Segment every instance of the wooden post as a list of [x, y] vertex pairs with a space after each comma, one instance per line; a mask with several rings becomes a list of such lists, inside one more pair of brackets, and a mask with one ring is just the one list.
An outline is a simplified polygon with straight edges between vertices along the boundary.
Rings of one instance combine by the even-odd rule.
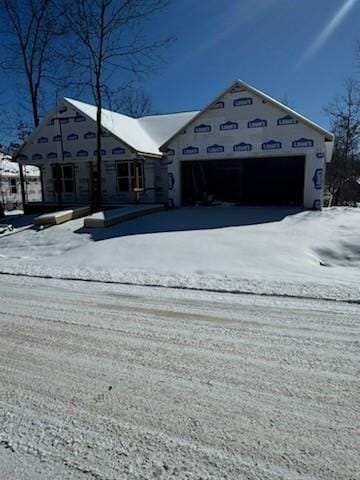
[[136, 203], [139, 203], [140, 197], [140, 191], [139, 178], [138, 165], [138, 161], [134, 159], [135, 180], [135, 197]]
[[18, 163], [19, 167], [20, 181], [21, 190], [21, 194], [22, 200], [23, 208], [24, 214], [26, 210], [26, 201], [25, 186], [23, 170], [23, 166], [22, 164]]

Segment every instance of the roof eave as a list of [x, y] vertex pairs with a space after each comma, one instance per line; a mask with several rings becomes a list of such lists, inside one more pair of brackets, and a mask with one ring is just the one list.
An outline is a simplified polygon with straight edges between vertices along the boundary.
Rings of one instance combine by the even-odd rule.
[[283, 110], [283, 111], [292, 115], [311, 128], [317, 130], [320, 134], [324, 136], [325, 141], [334, 141], [334, 135], [330, 132], [326, 130], [297, 112], [278, 101], [261, 91], [255, 88], [243, 81], [239, 79], [235, 81], [223, 91], [196, 115], [184, 125], [163, 144], [159, 148], [160, 151], [164, 151], [171, 141], [184, 129], [205, 112], [215, 103], [234, 87], [239, 85], [259, 96], [265, 100]]
[[139, 156], [144, 156], [154, 158], [161, 158], [163, 157], [163, 153], [159, 152], [161, 153], [148, 152], [136, 151], [136, 154]]
[[326, 141], [334, 141], [334, 135], [314, 122], [310, 120], [306, 117], [270, 96], [241, 80], [236, 80], [235, 84], [237, 83], [241, 85], [245, 88], [276, 106], [281, 109], [285, 112], [290, 114], [311, 128], [316, 130], [323, 135]]
[[[103, 125], [100, 127], [108, 131], [109, 131], [110, 134], [122, 143], [127, 148], [134, 153], [138, 153], [137, 152], [136, 148], [135, 148], [129, 144], [117, 135], [115, 134], [106, 127]], [[64, 97], [64, 100], [73, 108], [79, 112], [87, 118], [96, 123], [96, 121], [80, 108], [73, 104], [70, 98]]]
[[194, 121], [198, 118], [215, 103], [232, 88], [236, 85], [238, 81], [235, 81], [205, 107], [198, 112], [198, 114], [193, 117], [187, 122], [170, 137], [167, 141], [162, 144], [159, 148], [160, 151], [164, 151], [165, 149], [168, 145], [181, 131], [185, 129]]

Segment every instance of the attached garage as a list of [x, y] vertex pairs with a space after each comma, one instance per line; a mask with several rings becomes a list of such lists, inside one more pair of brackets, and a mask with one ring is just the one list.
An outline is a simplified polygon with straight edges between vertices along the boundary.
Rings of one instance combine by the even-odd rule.
[[269, 206], [273, 205], [296, 206], [312, 209], [321, 209], [326, 165], [331, 159], [334, 138], [332, 134], [305, 117], [260, 91], [241, 81], [236, 81], [189, 121], [160, 147], [167, 157], [168, 171], [168, 196], [170, 204], [176, 206], [186, 206], [208, 201], [229, 202], [241, 205]]
[[182, 205], [191, 205], [211, 199], [215, 201], [230, 202], [246, 205], [303, 205], [304, 187], [305, 156], [293, 156], [289, 157], [271, 157], [203, 160], [197, 161], [181, 161]]

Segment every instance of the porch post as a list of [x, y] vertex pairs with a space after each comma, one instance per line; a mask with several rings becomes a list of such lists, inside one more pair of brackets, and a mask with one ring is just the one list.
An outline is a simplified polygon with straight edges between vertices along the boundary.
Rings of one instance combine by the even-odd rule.
[[26, 201], [25, 186], [23, 170], [23, 166], [22, 164], [18, 162], [19, 168], [20, 179], [21, 193], [23, 209], [23, 210], [25, 214], [26, 206]]

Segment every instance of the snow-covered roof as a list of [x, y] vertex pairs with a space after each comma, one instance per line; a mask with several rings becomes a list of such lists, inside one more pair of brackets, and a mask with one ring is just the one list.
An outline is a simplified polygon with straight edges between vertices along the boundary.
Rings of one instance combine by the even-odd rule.
[[[207, 106], [203, 109], [199, 111], [191, 111], [158, 115], [153, 115], [137, 118], [133, 118], [123, 114], [111, 111], [106, 109], [102, 109], [102, 127], [107, 130], [116, 137], [130, 149], [139, 154], [152, 155], [157, 157], [161, 157], [170, 141], [198, 117], [229, 91], [236, 86], [241, 86], [287, 113], [298, 119], [303, 123], [323, 135], [326, 142], [333, 142], [334, 138], [333, 134], [318, 125], [280, 102], [240, 80], [236, 80], [232, 84]], [[97, 107], [93, 105], [69, 98], [64, 98], [64, 100], [79, 112], [96, 122]], [[31, 141], [45, 122], [50, 118], [53, 112], [50, 112], [39, 127], [32, 133], [25, 143], [21, 146], [16, 155], [20, 153], [25, 144]]]
[[[0, 152], [0, 176], [15, 177], [19, 176], [19, 164], [11, 160], [11, 156], [4, 154]], [[39, 168], [28, 164], [25, 168], [25, 175], [27, 176], [40, 177], [40, 172]]]
[[159, 147], [161, 145], [177, 131], [194, 118], [200, 111], [191, 111], [189, 112], [185, 112], [156, 115], [147, 116], [139, 118], [138, 121], [141, 125], [156, 142]]
[[[102, 109], [102, 126], [128, 146], [137, 152], [156, 155], [162, 155], [159, 148], [163, 143], [186, 123], [198, 114], [198, 111], [192, 112], [185, 112], [161, 115], [154, 115], [142, 117], [137, 119], [115, 112], [106, 109]], [[96, 122], [96, 117], [97, 107], [89, 104], [68, 98], [64, 99], [78, 110]]]

